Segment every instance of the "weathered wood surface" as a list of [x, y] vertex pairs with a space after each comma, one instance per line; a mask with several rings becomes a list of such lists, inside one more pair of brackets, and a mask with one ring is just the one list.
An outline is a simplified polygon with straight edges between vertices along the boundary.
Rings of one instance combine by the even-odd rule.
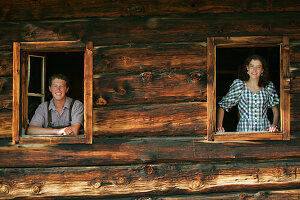
[[[223, 193], [219, 193], [197, 194], [193, 194], [181, 195], [177, 194], [165, 195], [161, 194], [159, 197], [159, 194], [155, 195], [134, 196], [126, 195], [124, 197], [108, 198], [114, 200], [222, 200], [226, 199], [233, 200], [239, 200], [243, 199], [250, 200], [269, 200], [273, 199], [280, 200], [298, 200], [300, 197], [300, 189], [281, 189], [279, 190], [268, 190], [246, 191], [237, 192]], [[69, 196], [65, 197], [39, 197], [38, 200], [65, 200], [69, 199], [82, 200], [82, 197]], [[37, 197], [22, 197], [23, 200], [33, 200], [37, 199]], [[87, 200], [94, 200], [95, 197], [91, 197], [85, 196], [84, 199]], [[97, 197], [95, 199], [102, 199]], [[18, 199], [20, 198], [15, 198]]]
[[12, 76], [12, 75], [13, 55], [12, 51], [0, 51], [0, 76]]
[[41, 144], [27, 145], [13, 145], [9, 144], [3, 140], [0, 146], [0, 168], [19, 167], [44, 167], [67, 166], [78, 166], [119, 165], [157, 163], [172, 163], [176, 162], [180, 163], [191, 162], [220, 162], [244, 160], [252, 161], [255, 160], [279, 160], [300, 158], [300, 140], [282, 141], [263, 141], [241, 142], [209, 142], [205, 139], [200, 137], [159, 137], [155, 138], [94, 138], [93, 145], [72, 144], [74, 145], [45, 145]]
[[261, 35], [288, 35], [299, 34], [300, 29], [299, 25], [300, 16], [300, 12], [289, 12], [285, 13], [252, 13], [230, 14], [218, 14], [189, 17], [176, 17], [172, 16], [166, 17], [135, 17], [113, 18], [104, 19], [100, 18], [91, 19], [40, 21], [21, 22], [17, 23], [13, 22], [2, 22], [0, 28], [0, 49], [10, 49], [13, 41], [52, 41], [56, 40], [75, 41], [79, 40], [84, 41], [93, 41], [95, 46], [105, 45], [141, 43], [161, 43], [184, 42], [192, 42], [205, 41], [208, 36], [238, 36]]
[[191, 71], [176, 71], [154, 72], [142, 72], [109, 74], [100, 74], [94, 76], [94, 103], [96, 107], [103, 106], [129, 104], [159, 103], [166, 103], [188, 101], [206, 101], [206, 70], [195, 70]]
[[214, 137], [214, 141], [242, 141], [255, 140], [253, 141], [262, 140], [283, 140], [283, 134], [281, 133], [260, 132], [249, 132], [251, 133], [243, 132], [219, 132], [215, 134], [214, 133], [213, 139]]
[[218, 2], [205, 0], [200, 2], [192, 0], [191, 1], [177, 0], [142, 1], [136, 0], [124, 1], [120, 0], [108, 1], [94, 1], [90, 0], [86, 1], [75, 0], [69, 1], [52, 0], [44, 1], [15, 0], [4, 3], [5, 2], [0, 2], [1, 12], [0, 21], [19, 20], [38, 20], [45, 19], [68, 18], [104, 17], [137, 16], [160, 15], [170, 15], [174, 14], [178, 15], [212, 13], [226, 13], [249, 12], [277, 12], [300, 11], [300, 6], [297, 0], [282, 1], [270, 0], [249, 0], [241, 2], [237, 0], [222, 1]]
[[4, 109], [0, 109], [0, 138], [11, 138], [12, 136], [12, 110]]
[[171, 43], [149, 44], [144, 44], [134, 45], [136, 44], [105, 47], [94, 47], [94, 74], [106, 72], [124, 72], [160, 71], [183, 70], [201, 70], [206, 69], [206, 46], [205, 48], [206, 40], [202, 43], [179, 43], [175, 42]]
[[117, 106], [97, 108], [93, 110], [93, 126], [94, 136], [156, 136], [171, 135], [175, 136], [182, 135], [206, 135], [206, 103], [198, 102], [191, 102], [189, 103], [177, 103], [140, 105]]
[[288, 187], [291, 189], [300, 187], [300, 160], [292, 160], [294, 161], [237, 162], [224, 164], [220, 163], [172, 164], [159, 164], [120, 166], [82, 167], [27, 168], [12, 168], [0, 169], [0, 179], [2, 191], [1, 198], [10, 198], [28, 196], [34, 196], [38, 197], [49, 196], [94, 196], [101, 197], [129, 195], [162, 194], [167, 195], [172, 193], [191, 194], [207, 192], [222, 192], [246, 190], [280, 189]]
[[13, 78], [11, 77], [0, 77], [0, 110], [3, 109], [12, 109], [12, 105], [13, 87]]
[[299, 63], [300, 61], [300, 40], [292, 40], [291, 43], [290, 59], [290, 61], [293, 63]]
[[[249, 192], [229, 193], [218, 193], [202, 195], [190, 195], [188, 196], [180, 195], [168, 197], [159, 197], [154, 199], [161, 200], [187, 200], [185, 199], [194, 200], [222, 200], [226, 199], [233, 200], [239, 200], [243, 199], [250, 200], [269, 200], [273, 199], [280, 200], [287, 200], [285, 199], [294, 200], [298, 200], [300, 197], [300, 190], [298, 189], [294, 189], [290, 190], [270, 190], [254, 192]], [[150, 200], [152, 200], [151, 197]]]
[[300, 133], [299, 135], [298, 130], [300, 130], [300, 108], [299, 104], [300, 100], [300, 95], [299, 93], [297, 94], [292, 94], [291, 97], [291, 130], [291, 135], [294, 137], [300, 137]]

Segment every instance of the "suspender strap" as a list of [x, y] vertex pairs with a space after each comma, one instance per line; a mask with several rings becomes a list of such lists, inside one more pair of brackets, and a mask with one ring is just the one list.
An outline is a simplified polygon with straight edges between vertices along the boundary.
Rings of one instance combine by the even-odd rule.
[[72, 118], [71, 114], [73, 105], [74, 105], [75, 99], [72, 99], [70, 106], [69, 113], [69, 121], [71, 124]]
[[48, 101], [47, 100], [47, 104], [48, 118], [48, 125], [49, 127], [53, 127], [52, 120], [52, 115], [50, 110], [49, 107], [50, 102]]
[[[52, 115], [50, 110], [49, 107], [50, 102], [48, 101], [47, 100], [47, 104], [48, 118], [48, 125], [49, 127], [53, 127], [52, 120]], [[75, 100], [76, 99], [72, 99], [71, 104], [70, 102], [69, 117], [69, 123], [71, 123], [72, 119], [71, 112], [72, 114], [72, 108], [74, 104]]]

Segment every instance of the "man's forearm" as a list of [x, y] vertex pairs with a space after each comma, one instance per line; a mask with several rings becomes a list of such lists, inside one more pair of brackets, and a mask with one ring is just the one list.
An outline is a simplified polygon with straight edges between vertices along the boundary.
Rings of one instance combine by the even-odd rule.
[[58, 135], [58, 129], [46, 128], [41, 127], [32, 125], [31, 125], [28, 127], [27, 134], [32, 135]]

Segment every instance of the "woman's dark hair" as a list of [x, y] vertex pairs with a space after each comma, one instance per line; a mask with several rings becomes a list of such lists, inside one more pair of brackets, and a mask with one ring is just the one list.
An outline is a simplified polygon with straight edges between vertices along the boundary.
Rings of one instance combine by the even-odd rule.
[[242, 67], [240, 78], [240, 79], [244, 81], [248, 81], [250, 77], [249, 76], [248, 72], [247, 67], [251, 61], [252, 60], [258, 60], [262, 63], [263, 73], [263, 77], [262, 75], [259, 79], [258, 86], [263, 87], [265, 87], [269, 82], [269, 71], [266, 60], [261, 56], [259, 55], [254, 54], [254, 55], [249, 56], [245, 61]]
[[55, 79], [60, 79], [65, 81], [66, 83], [66, 87], [69, 87], [69, 81], [68, 77], [62, 74], [53, 74], [49, 79], [49, 86], [53, 85], [52, 84], [52, 81]]

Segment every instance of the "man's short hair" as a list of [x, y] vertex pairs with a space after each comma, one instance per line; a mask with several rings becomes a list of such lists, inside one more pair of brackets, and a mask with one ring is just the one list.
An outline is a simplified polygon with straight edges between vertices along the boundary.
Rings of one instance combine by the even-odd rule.
[[55, 79], [60, 79], [65, 81], [66, 83], [66, 87], [69, 87], [69, 81], [68, 77], [63, 74], [53, 74], [49, 79], [49, 86], [53, 85], [52, 84], [52, 81]]

